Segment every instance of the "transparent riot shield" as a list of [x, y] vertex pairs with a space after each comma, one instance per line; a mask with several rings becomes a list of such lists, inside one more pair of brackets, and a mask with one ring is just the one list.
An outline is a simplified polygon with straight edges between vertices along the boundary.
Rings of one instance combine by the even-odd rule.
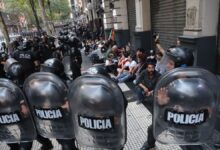
[[122, 149], [126, 141], [127, 134], [126, 127], [126, 114], [125, 110], [126, 108], [125, 99], [119, 87], [110, 79], [106, 77], [99, 75], [85, 75], [76, 79], [71, 86], [70, 91], [68, 98], [71, 104], [71, 110], [73, 110], [73, 118], [72, 118], [74, 126], [75, 136], [80, 146], [83, 147], [99, 149]]
[[35, 139], [36, 135], [36, 129], [35, 129], [33, 121], [24, 95], [20, 88], [14, 84], [14, 83], [9, 80], [5, 79], [0, 79], [0, 131], [0, 141], [8, 143], [14, 143], [32, 141]]
[[87, 74], [94, 74], [92, 75], [98, 74], [103, 75], [109, 78], [110, 78], [110, 76], [107, 71], [105, 66], [102, 64], [97, 64], [95, 65], [94, 65], [87, 70], [86, 73]]
[[213, 134], [216, 116], [216, 109], [218, 105], [219, 93], [218, 95], [219, 86], [219, 82], [215, 76], [211, 73], [206, 70], [199, 68], [179, 68], [171, 71], [161, 77], [156, 86], [154, 94], [154, 109], [153, 116], [154, 136], [156, 140], [162, 143], [170, 144], [189, 145], [195, 145], [205, 143]]
[[47, 138], [70, 139], [74, 137], [73, 126], [71, 121], [71, 112], [69, 108], [69, 101], [66, 96], [68, 90], [66, 86], [62, 80], [54, 74], [47, 72], [39, 72], [33, 74], [26, 79], [24, 85], [24, 90], [28, 99], [36, 125], [36, 127], [40, 135]]

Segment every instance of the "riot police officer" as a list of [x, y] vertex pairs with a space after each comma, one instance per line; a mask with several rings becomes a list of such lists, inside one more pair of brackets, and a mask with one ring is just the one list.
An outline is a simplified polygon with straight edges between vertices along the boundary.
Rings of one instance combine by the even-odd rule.
[[10, 80], [1, 78], [0, 80], [1, 96], [0, 94], [1, 100], [1, 105], [0, 103], [1, 111], [1, 116], [0, 114], [1, 120], [1, 133], [0, 140], [6, 142], [10, 148], [12, 150], [21, 150], [20, 146], [19, 146], [18, 142], [29, 141], [30, 141], [34, 140], [36, 136], [36, 132], [34, 126], [27, 104], [26, 99], [21, 89], [12, 82]]
[[[169, 71], [175, 68], [182, 67], [192, 66], [194, 61], [194, 57], [192, 51], [186, 48], [182, 47], [172, 47], [167, 50], [165, 55], [168, 57], [166, 64], [168, 72]], [[155, 147], [155, 143], [156, 141], [153, 135], [153, 127], [151, 124], [148, 128], [148, 136], [147, 140], [141, 148], [141, 150], [148, 150], [154, 147]], [[152, 115], [154, 115], [153, 113]]]
[[20, 47], [19, 50], [15, 51], [12, 55], [12, 59], [13, 58], [20, 62], [22, 65], [24, 69], [25, 73], [25, 77], [29, 76], [30, 74], [34, 72], [35, 68], [34, 60], [35, 62], [35, 60], [33, 52], [31, 51], [32, 47], [32, 41], [29, 40], [27, 41], [23, 44], [24, 45]]
[[52, 43], [54, 42], [52, 42], [50, 43], [48, 37], [49, 36], [43, 36], [42, 40], [39, 45], [40, 46], [41, 58], [41, 63], [42, 63], [46, 60], [50, 58], [52, 58], [53, 51], [50, 47], [50, 45], [52, 45], [51, 43]]
[[[23, 85], [25, 78], [25, 72], [23, 67], [21, 63], [19, 62], [14, 62], [16, 63], [12, 63], [7, 69], [6, 77], [16, 84], [16, 85], [22, 89], [23, 89]], [[37, 135], [37, 141], [42, 144], [41, 150], [47, 150], [53, 148], [53, 146], [50, 140], [41, 136], [38, 133]], [[22, 142], [19, 144], [7, 144], [12, 148], [10, 149], [21, 150], [30, 150], [32, 146], [32, 141], [28, 142]], [[23, 109], [27, 109], [27, 106], [23, 105]]]
[[73, 80], [77, 78], [77, 77], [81, 75], [81, 71], [82, 57], [80, 51], [76, 48], [72, 48], [72, 52], [73, 51], [70, 56], [71, 60], [70, 66], [72, 71], [72, 78]]
[[65, 74], [64, 71], [64, 66], [61, 61], [56, 58], [51, 58], [47, 60], [41, 65], [41, 70], [39, 71], [44, 72], [50, 72], [56, 75], [61, 78], [65, 83], [67, 79], [68, 79]]
[[[64, 72], [64, 67], [62, 63], [62, 62], [55, 58], [52, 58], [47, 60], [41, 65], [41, 70], [40, 70], [43, 74], [43, 72], [47, 72], [51, 73], [59, 78], [59, 80], [57, 79], [56, 78], [57, 82], [60, 82], [60, 78], [62, 80], [62, 84], [64, 84], [65, 86], [67, 78]], [[71, 131], [68, 131], [68, 137], [65, 137], [68, 139], [57, 139], [58, 142], [62, 145], [62, 149], [65, 150], [77, 150], [77, 148], [75, 146], [75, 140], [74, 138], [70, 139], [69, 138], [71, 135]], [[68, 101], [66, 101], [65, 97], [61, 97], [65, 95], [59, 95], [60, 97], [61, 98], [56, 100], [60, 102], [64, 99], [65, 102], [64, 103], [61, 107], [62, 107], [62, 117], [67, 117], [68, 119], [69, 113], [69, 106]], [[69, 122], [69, 120], [63, 119], [62, 121], [61, 119], [62, 126], [65, 126], [68, 130], [71, 125], [71, 124], [67, 127], [68, 122], [64, 122], [64, 120]], [[59, 89], [62, 90], [67, 90], [65, 89]], [[50, 76], [49, 74], [45, 76]], [[29, 78], [28, 80], [27, 78], [27, 84], [28, 82]], [[39, 96], [38, 94], [38, 97], [40, 100]], [[56, 108], [52, 108], [50, 109], [54, 109]], [[31, 75], [34, 76], [34, 75], [35, 74]], [[62, 92], [60, 91], [59, 91], [60, 93]], [[46, 98], [49, 99], [51, 98]], [[52, 76], [51, 78], [53, 78]], [[48, 82], [50, 82], [49, 80]], [[63, 88], [65, 88], [64, 86]], [[52, 100], [54, 100], [55, 98]], [[60, 123], [59, 121], [58, 123]], [[31, 76], [30, 77], [31, 79]]]
[[1, 52], [3, 53], [0, 53], [0, 77], [4, 78], [5, 76], [4, 66], [6, 59], [7, 61], [8, 56], [5, 52]]
[[[11, 63], [11, 67], [10, 65], [7, 71], [6, 76], [9, 79], [22, 89], [24, 80], [24, 70], [22, 66], [19, 62], [17, 62], [12, 64]], [[17, 149], [22, 150], [26, 150], [31, 149], [32, 145], [32, 142], [21, 142], [20, 145], [17, 143], [13, 145], [17, 145]], [[24, 109], [27, 109], [25, 105], [24, 104]], [[8, 145], [11, 147], [11, 146], [9, 143]]]
[[89, 69], [89, 74], [87, 74], [77, 78], [71, 85], [70, 90], [68, 97], [70, 104], [72, 112], [72, 117], [75, 134], [75, 138], [77, 139], [77, 142], [81, 148], [90, 149], [107, 149], [122, 150], [126, 142], [127, 131], [126, 128], [126, 104], [127, 102], [122, 92], [118, 86], [111, 79], [106, 77], [99, 72], [99, 68], [93, 67], [95, 68]]

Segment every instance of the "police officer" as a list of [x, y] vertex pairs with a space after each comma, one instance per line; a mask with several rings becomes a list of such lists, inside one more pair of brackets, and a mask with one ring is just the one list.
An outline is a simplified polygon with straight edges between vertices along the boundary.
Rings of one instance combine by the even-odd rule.
[[[183, 47], [172, 47], [174, 48], [169, 48], [166, 52], [167, 57], [168, 57], [166, 65], [167, 66], [167, 70], [169, 71], [175, 68], [182, 67], [192, 66], [194, 61], [194, 57], [192, 53], [193, 52], [188, 49]], [[148, 128], [148, 136], [147, 140], [141, 148], [141, 150], [148, 150], [155, 147], [155, 143], [156, 141], [153, 135], [153, 127], [151, 124]]]
[[40, 44], [41, 40], [40, 37], [36, 36], [33, 38], [33, 43], [32, 52], [35, 59], [34, 64], [35, 62], [35, 72], [38, 72], [40, 70], [40, 66], [41, 62], [39, 61], [41, 61], [42, 53], [40, 47], [41, 49]]
[[42, 39], [42, 40], [39, 45], [40, 46], [41, 58], [41, 63], [42, 63], [46, 60], [50, 58], [52, 58], [53, 51], [50, 47], [50, 43], [48, 37], [47, 36], [43, 36]]
[[60, 46], [60, 50], [62, 51], [64, 57], [69, 57], [70, 55], [70, 62], [65, 62], [68, 63], [69, 63], [71, 71], [72, 71], [72, 78], [73, 80], [79, 76], [81, 75], [81, 70], [82, 58], [81, 53], [79, 49], [81, 47], [81, 43], [79, 39], [78, 38], [74, 36], [70, 36], [64, 35], [59, 38], [62, 43]]
[[34, 55], [32, 51], [31, 52], [32, 46], [32, 41], [29, 40], [25, 42], [24, 43], [22, 47], [20, 47], [20, 49], [16, 51], [12, 54], [12, 58], [13, 58], [20, 62], [22, 65], [24, 69], [25, 73], [25, 77], [29, 76], [30, 74], [34, 72], [35, 68], [35, 66], [34, 62], [36, 59], [35, 60]]
[[[17, 62], [12, 64], [11, 63], [11, 67], [10, 65], [7, 71], [6, 76], [6, 77], [12, 81], [22, 89], [24, 80], [24, 70], [22, 66], [19, 62]], [[31, 149], [32, 145], [32, 142], [24, 142], [26, 143], [21, 143], [20, 145], [17, 143], [12, 144], [8, 144], [8, 145], [11, 149], [22, 150], [26, 150]], [[26, 147], [27, 149], [24, 148]]]
[[68, 79], [65, 74], [64, 71], [64, 66], [61, 61], [56, 58], [51, 58], [47, 60], [41, 65], [41, 70], [39, 71], [44, 72], [49, 72], [53, 73], [59, 77], [60, 77], [65, 83], [67, 79]]
[[[32, 140], [35, 138], [36, 134], [34, 127], [34, 125], [30, 116], [30, 113], [22, 91], [16, 86], [13, 83], [6, 79], [1, 79], [1, 91], [2, 89], [1, 97], [1, 101], [2, 101], [1, 105], [10, 105], [7, 108], [11, 107], [10, 109], [6, 110], [3, 109], [5, 108], [1, 106], [3, 112], [1, 112], [1, 116], [2, 118], [2, 114], [13, 114], [18, 117], [14, 118], [11, 115], [11, 121], [8, 120], [9, 124], [1, 127], [2, 134], [1, 136], [1, 140], [9, 142], [12, 142], [21, 141], [22, 144], [24, 139], [26, 141]], [[9, 146], [11, 150], [23, 150], [19, 145], [19, 143], [8, 143], [8, 147]], [[6, 134], [10, 134], [4, 137], [6, 138], [3, 139], [5, 133]], [[10, 101], [9, 103], [7, 103], [7, 99], [11, 100]], [[5, 111], [10, 111], [7, 113], [2, 113]], [[12, 108], [10, 103], [11, 102], [13, 103]], [[26, 149], [25, 150], [29, 150], [31, 147]], [[6, 81], [6, 84], [2, 83]], [[5, 122], [1, 122], [2, 125]], [[7, 132], [3, 130], [7, 130], [9, 132]], [[12, 121], [13, 125], [9, 123], [11, 123]]]
[[[19, 62], [15, 62], [17, 63], [14, 63], [10, 66], [9, 67], [6, 74], [6, 77], [12, 81], [18, 86], [22, 89], [23, 89], [23, 85], [25, 78], [25, 72], [23, 67], [21, 63]], [[48, 138], [45, 138], [41, 136], [38, 134], [37, 137], [37, 141], [42, 144], [41, 150], [47, 150], [53, 148], [53, 146], [51, 142]], [[16, 143], [17, 144], [7, 144], [12, 148], [10, 149], [21, 150], [30, 150], [33, 142], [32, 141], [30, 142], [21, 142], [20, 145]], [[23, 108], [22, 106], [23, 109], [27, 109], [27, 106], [23, 105], [22, 104]]]
[[82, 59], [81, 52], [76, 48], [72, 48], [72, 52], [70, 56], [71, 60], [72, 60], [70, 65], [72, 72], [72, 78], [73, 80], [77, 78], [77, 77], [81, 75], [81, 69]]
[[4, 65], [8, 57], [8, 56], [5, 52], [1, 52], [3, 53], [0, 53], [0, 77], [3, 78], [5, 77]]
[[[63, 80], [66, 85], [67, 83], [67, 79], [68, 79], [65, 74], [64, 71], [64, 67], [62, 63], [62, 62], [55, 58], [53, 58], [46, 60], [41, 66], [41, 72], [48, 72], [52, 73], [56, 75], [61, 79]], [[65, 150], [77, 150], [77, 148], [75, 146], [75, 139], [57, 139], [58, 142], [62, 145], [62, 149]]]

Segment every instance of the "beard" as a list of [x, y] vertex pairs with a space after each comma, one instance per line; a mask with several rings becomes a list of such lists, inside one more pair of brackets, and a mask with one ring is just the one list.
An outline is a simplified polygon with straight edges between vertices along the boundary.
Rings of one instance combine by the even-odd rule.
[[148, 75], [151, 76], [154, 74], [154, 71], [148, 71]]

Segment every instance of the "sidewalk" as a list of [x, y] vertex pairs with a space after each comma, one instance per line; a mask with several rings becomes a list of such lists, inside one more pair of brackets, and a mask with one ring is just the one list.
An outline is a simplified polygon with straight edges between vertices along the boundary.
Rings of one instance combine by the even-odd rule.
[[[152, 116], [150, 112], [146, 109], [144, 105], [141, 104], [137, 105], [136, 102], [131, 102], [128, 104], [127, 111], [127, 131], [128, 135], [127, 140], [125, 147], [125, 150], [139, 150], [140, 148], [147, 138], [147, 129], [150, 124], [151, 124]], [[180, 150], [182, 149], [178, 146], [172, 146], [164, 145], [157, 143], [156, 142], [156, 146], [155, 150]], [[54, 147], [54, 149], [52, 150], [61, 150], [61, 146], [59, 145], [55, 139], [51, 139], [53, 143]], [[32, 150], [39, 150], [41, 146], [37, 141], [34, 141], [33, 147]], [[9, 150], [9, 149], [6, 144], [2, 143], [0, 143], [0, 150]]]

